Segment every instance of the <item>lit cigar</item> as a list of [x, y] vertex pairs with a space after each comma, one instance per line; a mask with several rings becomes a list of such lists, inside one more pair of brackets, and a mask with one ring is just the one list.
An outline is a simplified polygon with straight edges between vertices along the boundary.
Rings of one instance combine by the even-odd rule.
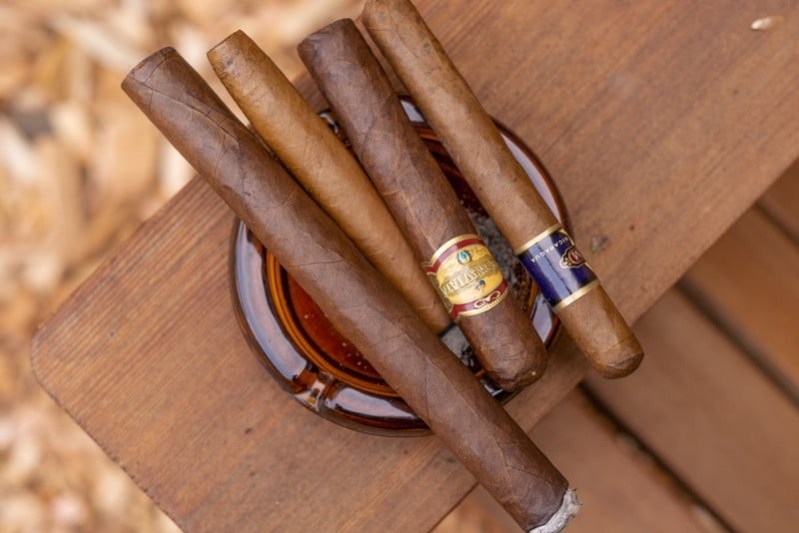
[[514, 390], [532, 382], [543, 373], [546, 363], [546, 351], [528, 317], [514, 299], [496, 261], [478, 235], [474, 226], [451, 186], [405, 114], [385, 74], [352, 20], [340, 20], [307, 37], [299, 46], [300, 55], [330, 104], [362, 164], [419, 257], [426, 258], [424, 267], [451, 313], [493, 380], [507, 390]]
[[368, 0], [362, 14], [365, 27], [409, 91], [478, 198], [509, 242], [566, 328], [597, 371], [606, 377], [622, 377], [636, 369], [643, 357], [642, 347], [564, 228], [559, 224], [508, 149], [495, 125], [409, 0]]
[[412, 308], [359, 251], [336, 224], [265, 150], [256, 137], [234, 117], [205, 82], [173, 49], [165, 49], [148, 57], [128, 74], [122, 85], [127, 94], [268, 248], [290, 274], [317, 303], [333, 324], [352, 340], [369, 361], [463, 463], [526, 530], [542, 526], [548, 531], [558, 531], [576, 511], [579, 504], [565, 479], [527, 437], [525, 433], [426, 326]]
[[338, 224], [373, 264], [411, 304], [435, 333], [442, 332], [450, 323], [448, 315], [428, 281], [407, 241], [372, 184], [357, 162], [326, 124], [309, 106], [279, 69], [244, 32], [238, 30], [210, 51], [208, 57], [218, 76], [264, 141], [319, 204]]

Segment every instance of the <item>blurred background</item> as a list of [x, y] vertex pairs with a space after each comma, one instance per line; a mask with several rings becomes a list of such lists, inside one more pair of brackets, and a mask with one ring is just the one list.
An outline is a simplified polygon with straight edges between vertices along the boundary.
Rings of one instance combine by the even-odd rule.
[[0, 531], [178, 531], [172, 524], [37, 385], [29, 369], [29, 343], [36, 326], [101, 262], [111, 248], [121, 241], [189, 180], [193, 172], [119, 89], [124, 74], [144, 57], [162, 46], [175, 46], [207, 79], [212, 80], [204, 52], [236, 29], [245, 29], [291, 78], [302, 68], [294, 46], [306, 35], [333, 19], [358, 14], [360, 1], [349, 0], [4, 0], [0, 5], [0, 293]]

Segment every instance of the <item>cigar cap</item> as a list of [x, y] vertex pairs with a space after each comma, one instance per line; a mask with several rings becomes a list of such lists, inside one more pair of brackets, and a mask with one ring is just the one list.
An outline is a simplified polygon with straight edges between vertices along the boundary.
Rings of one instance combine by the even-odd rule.
[[122, 87], [134, 80], [139, 81], [143, 81], [159, 67], [162, 61], [170, 57], [180, 57], [176, 50], [172, 46], [167, 46], [155, 52], [149, 56], [143, 59], [129, 71], [128, 75], [123, 80]]
[[324, 40], [327, 36], [336, 35], [340, 35], [342, 31], [348, 31], [345, 29], [349, 26], [354, 26], [354, 21], [350, 18], [335, 19], [335, 21], [315, 31], [303, 39], [298, 46], [298, 50], [302, 52], [313, 51], [320, 40]]
[[628, 375], [638, 368], [644, 357], [643, 348], [610, 298], [600, 285], [558, 311], [558, 317], [567, 324], [580, 324], [578, 328], [571, 328], [570, 333], [595, 370], [605, 378], [620, 378]]

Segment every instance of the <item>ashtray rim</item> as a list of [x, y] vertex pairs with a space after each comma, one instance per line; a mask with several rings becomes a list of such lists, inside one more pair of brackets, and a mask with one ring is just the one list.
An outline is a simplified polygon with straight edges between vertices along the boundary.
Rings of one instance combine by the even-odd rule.
[[[238, 323], [250, 347], [275, 381], [299, 403], [321, 417], [348, 428], [371, 434], [387, 436], [416, 436], [429, 434], [430, 430], [394, 392], [389, 395], [369, 392], [344, 382], [313, 358], [304, 356], [292, 340], [279, 316], [282, 311], [277, 309], [264, 280], [276, 273], [267, 271], [268, 257], [260, 252], [260, 285], [249, 280], [257, 273], [251, 272], [244, 278], [246, 270], [242, 268], [242, 254], [254, 262], [252, 251], [241, 248], [250, 244], [254, 237], [240, 220], [235, 219], [230, 243], [229, 268], [231, 294]], [[495, 119], [503, 138], [554, 214], [565, 226], [569, 227], [569, 217], [556, 185], [540, 161], [515, 133]], [[407, 417], [387, 420], [374, 413], [357, 412], [351, 408], [354, 402], [337, 404], [332, 408], [326, 404], [331, 387], [338, 387], [334, 392], [339, 396], [345, 389], [351, 400], [369, 401], [373, 399], [382, 403], [383, 408], [394, 409], [397, 416]], [[269, 351], [277, 350], [276, 343], [284, 345], [298, 357], [296, 367], [279, 369]], [[429, 128], [421, 113], [407, 96], [400, 96], [404, 109], [415, 126]], [[555, 341], [560, 331], [560, 324], [550, 311], [552, 324], [543, 336], [548, 349]], [[530, 303], [531, 321], [539, 306], [547, 306], [539, 293]], [[334, 131], [339, 132], [332, 111], [326, 110], [319, 113], [320, 117], [328, 121]], [[261, 332], [259, 328], [264, 326], [263, 320], [259, 323], [251, 322], [250, 316], [267, 320], [268, 333]], [[486, 377], [476, 373], [488, 390], [492, 392]], [[504, 402], [514, 395], [503, 392], [498, 399]], [[300, 360], [304, 362], [303, 368], [299, 368]], [[313, 381], [305, 384], [313, 376]]]

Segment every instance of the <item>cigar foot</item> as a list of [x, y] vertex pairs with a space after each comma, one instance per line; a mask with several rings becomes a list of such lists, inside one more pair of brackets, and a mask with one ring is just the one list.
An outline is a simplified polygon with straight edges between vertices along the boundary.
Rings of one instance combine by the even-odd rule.
[[529, 533], [557, 533], [563, 531], [569, 523], [579, 511], [582, 504], [574, 489], [569, 488], [566, 492], [563, 497], [562, 503], [560, 507], [545, 524], [529, 530]]
[[613, 364], [597, 365], [595, 367], [596, 371], [603, 377], [607, 379], [615, 379], [625, 377], [635, 371], [643, 360], [644, 355], [643, 353], [639, 353], [623, 361], [617, 362]]
[[644, 350], [618, 310], [602, 287], [598, 286], [558, 312], [559, 317], [595, 370], [605, 378], [621, 378], [633, 372], [642, 361]]
[[506, 375], [496, 373], [489, 370], [488, 373], [490, 378], [505, 391], [511, 392], [519, 390], [533, 383], [539, 379], [544, 375], [547, 366], [545, 358], [531, 366], [522, 370], [515, 369]]

